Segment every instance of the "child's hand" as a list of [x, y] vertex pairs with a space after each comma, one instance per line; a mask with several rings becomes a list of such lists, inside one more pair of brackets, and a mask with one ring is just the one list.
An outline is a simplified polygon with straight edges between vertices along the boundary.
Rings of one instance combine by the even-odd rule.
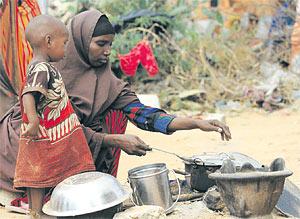
[[25, 137], [29, 136], [29, 141], [26, 143], [28, 143], [33, 140], [35, 139], [38, 134], [39, 128], [39, 123], [29, 123], [26, 130], [25, 131], [22, 135]]

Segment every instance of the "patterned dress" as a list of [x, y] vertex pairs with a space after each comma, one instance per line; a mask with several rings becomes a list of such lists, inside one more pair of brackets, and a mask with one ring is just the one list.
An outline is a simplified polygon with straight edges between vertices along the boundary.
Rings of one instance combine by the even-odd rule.
[[52, 187], [71, 175], [87, 171], [91, 171], [95, 170], [93, 159], [80, 124], [67, 95], [60, 73], [49, 63], [39, 62], [29, 66], [27, 74], [27, 80], [21, 92], [21, 96], [29, 92], [34, 92], [36, 107], [39, 119], [39, 130], [37, 138], [29, 143], [26, 136], [22, 136], [28, 125], [28, 118], [22, 106], [22, 121], [19, 148], [15, 172], [14, 187], [33, 187], [37, 188]]

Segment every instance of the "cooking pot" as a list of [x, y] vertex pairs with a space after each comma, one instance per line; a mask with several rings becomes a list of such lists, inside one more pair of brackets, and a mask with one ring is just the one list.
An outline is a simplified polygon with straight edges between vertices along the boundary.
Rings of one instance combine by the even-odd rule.
[[242, 162], [236, 160], [231, 156], [225, 153], [205, 153], [201, 155], [194, 155], [183, 161], [185, 165], [185, 172], [190, 173], [191, 176], [190, 179], [191, 188], [197, 190], [201, 192], [205, 192], [211, 187], [215, 185], [216, 185], [216, 181], [213, 179], [208, 178], [208, 174], [216, 172], [219, 168], [220, 169], [223, 163], [223, 160], [229, 159], [233, 161], [235, 163], [236, 167], [240, 167], [242, 164]]

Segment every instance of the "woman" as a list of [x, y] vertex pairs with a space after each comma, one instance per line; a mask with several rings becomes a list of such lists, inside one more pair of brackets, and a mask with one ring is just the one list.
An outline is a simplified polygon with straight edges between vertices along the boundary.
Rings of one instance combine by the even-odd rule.
[[[137, 97], [127, 84], [116, 78], [111, 71], [109, 60], [111, 45], [114, 39], [114, 31], [112, 26], [105, 15], [95, 10], [90, 10], [82, 13], [74, 17], [69, 26], [70, 35], [68, 40], [66, 57], [55, 65], [62, 75], [70, 99], [74, 109], [81, 123], [95, 163], [97, 171], [105, 172], [116, 176], [121, 149], [128, 154], [140, 156], [145, 155], [151, 148], [137, 136], [133, 135], [124, 134], [128, 119], [140, 128], [149, 131], [156, 131], [168, 134], [178, 130], [194, 129], [198, 128], [204, 131], [215, 131], [220, 133], [223, 140], [227, 140], [231, 139], [229, 128], [222, 123], [216, 120], [198, 120], [187, 118], [178, 118], [174, 116], [166, 114], [163, 110], [155, 108], [148, 107], [141, 104]], [[5, 139], [1, 145], [0, 162], [6, 159], [5, 163], [6, 168], [14, 168], [17, 148], [17, 145], [11, 145], [12, 141], [17, 142], [19, 127], [17, 121], [13, 116], [19, 116], [18, 107], [15, 106], [2, 120], [0, 126], [1, 139]], [[13, 192], [12, 184], [13, 175], [11, 174], [1, 175], [0, 187]], [[4, 165], [0, 165], [0, 173], [3, 172]]]
[[[126, 130], [116, 128], [117, 133], [112, 131], [108, 122], [112, 118], [126, 125], [126, 118], [144, 130], [157, 131], [167, 134], [182, 129], [186, 129], [199, 128], [206, 131], [220, 131], [228, 141], [230, 138], [230, 133], [228, 128], [217, 121], [206, 121], [176, 118], [171, 115], [167, 115], [163, 110], [147, 107], [141, 104], [133, 91], [129, 88], [127, 84], [119, 80], [112, 74], [109, 62], [109, 57], [111, 50], [111, 45], [114, 40], [114, 30], [106, 16], [95, 10], [91, 10], [82, 13], [76, 16], [72, 21], [69, 27], [70, 33], [69, 41], [67, 47], [67, 54], [65, 59], [58, 63], [57, 67], [61, 73], [67, 88], [69, 96], [85, 130], [86, 136], [93, 154], [97, 170], [109, 173], [116, 176], [120, 148], [129, 154], [140, 155], [145, 155], [147, 150], [150, 150], [149, 146], [136, 136], [121, 134]], [[119, 117], [114, 116], [119, 113]]]

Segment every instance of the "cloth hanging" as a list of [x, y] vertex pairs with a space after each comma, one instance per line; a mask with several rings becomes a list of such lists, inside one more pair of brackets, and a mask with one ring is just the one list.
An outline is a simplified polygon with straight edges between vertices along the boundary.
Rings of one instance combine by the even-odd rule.
[[[2, 62], [10, 81], [17, 93], [21, 87], [26, 77], [26, 70], [29, 63], [33, 55], [32, 50], [28, 42], [25, 38], [25, 29], [30, 20], [37, 15], [41, 14], [38, 4], [36, 0], [23, 0], [21, 5], [16, 5], [14, 9], [12, 5], [10, 5], [10, 1], [5, 1], [1, 8], [0, 15], [0, 31], [1, 35], [0, 40], [0, 53], [2, 58]], [[13, 51], [12, 31], [11, 27], [15, 24], [16, 26], [16, 31], [15, 35], [16, 39], [16, 51]], [[14, 56], [18, 57], [17, 58], [17, 72], [14, 72], [13, 63]], [[15, 11], [15, 16], [10, 12], [13, 10]]]
[[135, 76], [138, 64], [141, 63], [143, 66], [147, 71], [150, 77], [152, 77], [156, 75], [159, 71], [159, 69], [156, 60], [154, 56], [150, 45], [148, 39], [145, 38], [140, 42], [132, 49], [131, 50], [129, 54], [123, 55], [119, 54], [118, 57], [120, 61], [121, 68], [124, 74], [131, 76]]

